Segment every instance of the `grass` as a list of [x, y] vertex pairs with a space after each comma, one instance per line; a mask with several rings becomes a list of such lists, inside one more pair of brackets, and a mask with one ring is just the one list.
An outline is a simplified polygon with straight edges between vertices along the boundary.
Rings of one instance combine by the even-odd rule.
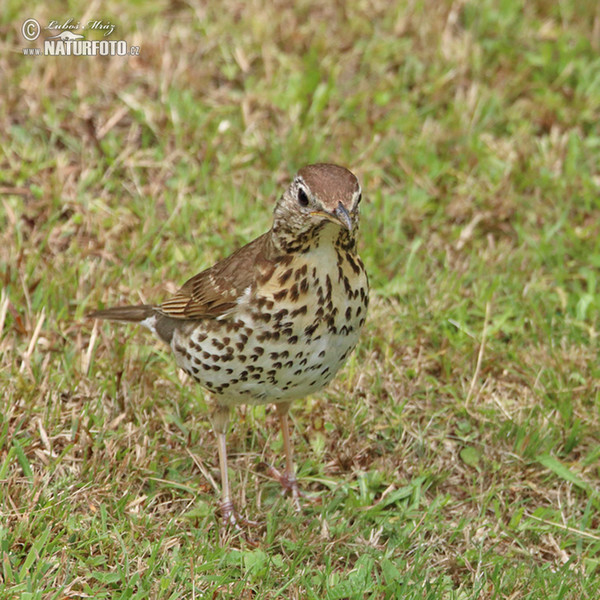
[[[0, 598], [237, 598], [594, 599], [600, 594], [600, 369], [598, 361], [600, 236], [600, 11], [596, 2], [356, 2], [348, 3], [270, 2], [172, 3], [156, 1], [142, 4], [47, 3], [34, 9], [9, 1], [1, 16], [0, 181]], [[372, 282], [370, 315], [359, 347], [336, 382], [319, 395], [296, 404], [293, 414], [298, 470], [304, 488], [318, 498], [298, 516], [258, 465], [262, 460], [282, 462], [275, 416], [269, 407], [239, 409], [229, 436], [234, 498], [262, 526], [248, 534], [220, 532], [211, 480], [218, 465], [202, 391], [181, 380], [167, 349], [140, 330], [106, 323], [95, 329], [83, 314], [98, 306], [161, 300], [193, 274], [269, 228], [273, 200], [298, 167], [318, 160], [350, 165], [365, 189], [360, 248]], [[70, 17], [110, 19], [117, 27], [112, 37], [141, 47], [140, 57], [31, 57], [22, 55], [21, 23], [32, 16], [42, 23]]]

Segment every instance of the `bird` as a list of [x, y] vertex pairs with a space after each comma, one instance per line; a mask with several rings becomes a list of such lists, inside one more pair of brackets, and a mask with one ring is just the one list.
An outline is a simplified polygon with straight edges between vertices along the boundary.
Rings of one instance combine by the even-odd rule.
[[357, 252], [359, 213], [362, 191], [357, 177], [347, 168], [334, 164], [318, 163], [302, 167], [275, 204], [271, 229], [210, 267], [189, 279], [174, 295], [159, 304], [120, 306], [98, 310], [88, 314], [90, 318], [141, 324], [170, 346], [177, 365], [203, 387], [208, 396], [209, 416], [216, 437], [221, 479], [220, 513], [224, 522], [234, 524], [243, 521], [233, 503], [228, 475], [226, 441], [231, 409], [238, 405], [274, 404], [279, 419], [285, 457], [285, 470], [281, 474], [273, 468], [285, 492], [291, 493], [296, 505], [301, 494], [295, 472], [288, 413], [292, 403], [322, 389], [333, 379], [357, 344], [367, 313], [369, 298], [369, 283], [364, 264]]

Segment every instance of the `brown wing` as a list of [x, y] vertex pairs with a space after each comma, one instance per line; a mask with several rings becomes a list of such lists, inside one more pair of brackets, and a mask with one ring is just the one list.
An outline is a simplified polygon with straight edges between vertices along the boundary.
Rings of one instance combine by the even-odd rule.
[[188, 280], [174, 296], [160, 305], [159, 311], [170, 317], [182, 319], [192, 319], [215, 318], [234, 308], [238, 299], [248, 287], [252, 287], [258, 280], [273, 271], [274, 266], [269, 257], [270, 242], [269, 231], [226, 258]]

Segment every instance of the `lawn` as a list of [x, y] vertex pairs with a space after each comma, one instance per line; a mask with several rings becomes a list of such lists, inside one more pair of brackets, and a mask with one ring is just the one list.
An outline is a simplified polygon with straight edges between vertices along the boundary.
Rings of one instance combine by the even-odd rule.
[[[600, 4], [590, 1], [510, 0], [299, 2], [281, 1], [46, 3], [35, 6], [7, 0], [0, 18], [0, 599], [133, 598], [430, 599], [595, 599], [600, 597], [600, 364], [598, 359], [600, 246]], [[276, 414], [270, 406], [236, 410], [228, 438], [233, 500], [259, 527], [223, 530], [218, 519], [218, 459], [202, 389], [179, 373], [168, 349], [139, 327], [86, 320], [91, 309], [123, 303], [160, 302], [193, 275], [270, 228], [273, 203], [298, 168], [312, 162], [335, 162], [352, 168], [363, 184], [360, 250], [371, 280], [370, 312], [359, 346], [332, 385], [291, 409], [300, 486], [311, 496], [299, 515], [260, 463], [284, 464]], [[40, 23], [99, 20], [116, 25], [109, 38], [140, 47], [139, 56], [25, 56], [22, 49], [43, 45], [23, 38], [21, 25], [31, 17]], [[88, 40], [102, 40], [102, 31], [79, 30]]]

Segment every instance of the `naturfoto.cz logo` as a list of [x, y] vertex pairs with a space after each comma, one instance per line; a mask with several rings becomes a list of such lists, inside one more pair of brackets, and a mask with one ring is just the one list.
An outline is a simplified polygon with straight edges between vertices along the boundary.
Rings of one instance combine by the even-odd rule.
[[[43, 29], [48, 30], [59, 30], [59, 33], [44, 40], [43, 47], [23, 48], [23, 54], [27, 56], [140, 56], [140, 46], [129, 46], [125, 40], [87, 40], [84, 35], [73, 31], [81, 29], [104, 32], [104, 36], [108, 36], [114, 31], [115, 27], [112, 23], [99, 20], [90, 20], [82, 27], [80, 22], [75, 23], [72, 18], [61, 23], [53, 20]], [[28, 41], [36, 41], [41, 34], [42, 29], [38, 21], [34, 19], [28, 19], [23, 24], [21, 30], [23, 37]]]

